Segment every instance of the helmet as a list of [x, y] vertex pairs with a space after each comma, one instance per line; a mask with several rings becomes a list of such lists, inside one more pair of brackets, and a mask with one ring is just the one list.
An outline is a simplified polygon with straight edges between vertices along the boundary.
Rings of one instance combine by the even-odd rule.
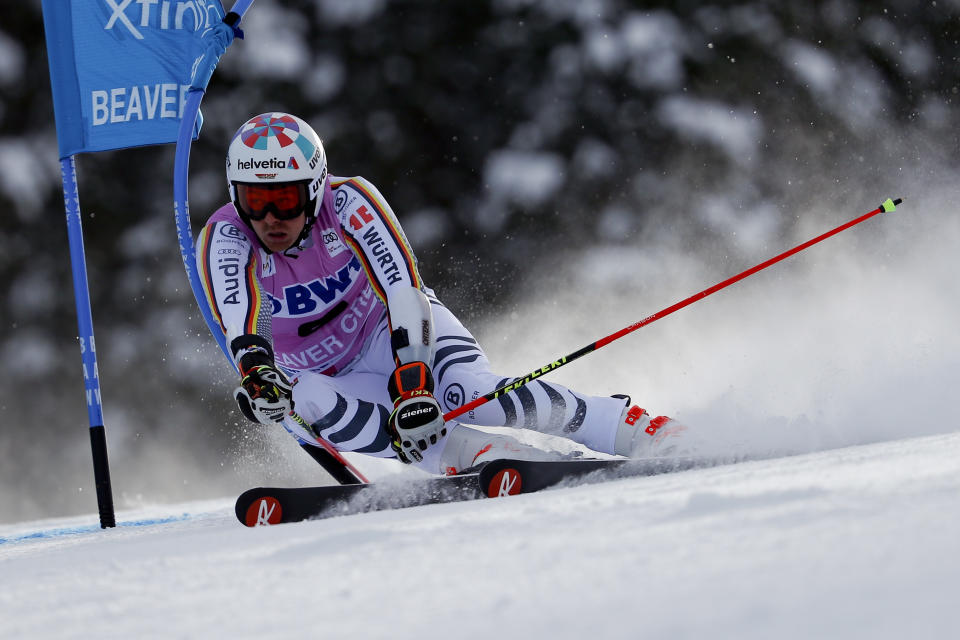
[[[230, 196], [241, 218], [249, 225], [251, 219], [261, 220], [271, 208], [276, 217], [294, 218], [302, 212], [306, 213], [306, 224], [297, 244], [307, 237], [321, 206], [327, 175], [326, 155], [320, 139], [314, 130], [303, 120], [290, 114], [276, 112], [257, 115], [243, 124], [235, 134], [229, 146], [226, 161], [226, 172]], [[282, 198], [259, 198], [256, 203], [246, 196], [249, 190], [264, 193], [264, 189], [248, 189], [248, 187], [268, 187], [267, 192], [290, 186], [296, 187], [297, 197], [291, 194], [290, 188]]]

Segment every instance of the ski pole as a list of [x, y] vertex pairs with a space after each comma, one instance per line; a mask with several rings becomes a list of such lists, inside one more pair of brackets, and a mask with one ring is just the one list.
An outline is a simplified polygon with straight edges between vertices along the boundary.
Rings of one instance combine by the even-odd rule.
[[302, 448], [332, 476], [340, 485], [353, 484], [363, 484], [369, 482], [358, 469], [347, 460], [332, 444], [328, 442], [307, 422], [297, 413], [291, 410], [288, 416], [291, 420], [310, 434], [316, 441], [319, 447], [308, 443], [303, 443]]
[[860, 216], [825, 233], [780, 254], [670, 306], [640, 321], [543, 366], [458, 408], [443, 415], [445, 421], [449, 421], [488, 402], [525, 385], [541, 376], [599, 349], [624, 336], [696, 302], [807, 248], [860, 223], [880, 213], [891, 212], [902, 202], [902, 198], [892, 199], [888, 198], [876, 209]]

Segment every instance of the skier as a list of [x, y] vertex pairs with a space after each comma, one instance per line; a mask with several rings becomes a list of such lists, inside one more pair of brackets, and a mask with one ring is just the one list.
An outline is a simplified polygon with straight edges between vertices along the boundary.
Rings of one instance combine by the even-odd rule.
[[558, 384], [537, 380], [446, 423], [443, 414], [511, 380], [493, 373], [477, 341], [421, 280], [415, 257], [393, 211], [378, 190], [364, 178], [328, 176], [325, 152], [317, 134], [303, 119], [284, 113], [264, 113], [245, 122], [233, 137], [225, 160], [230, 201], [211, 216], [197, 239], [198, 264], [208, 300], [240, 371], [241, 381], [234, 395], [245, 418], [261, 424], [281, 423], [303, 444], [317, 441], [287, 415], [294, 410], [336, 449], [401, 460], [432, 473], [456, 473], [494, 458], [556, 459], [559, 455], [528, 446], [507, 435], [488, 433], [466, 425], [525, 428], [564, 437], [599, 452], [635, 457], [657, 455], [674, 446], [684, 427], [664, 416], [653, 418], [626, 396], [596, 397], [576, 393]]

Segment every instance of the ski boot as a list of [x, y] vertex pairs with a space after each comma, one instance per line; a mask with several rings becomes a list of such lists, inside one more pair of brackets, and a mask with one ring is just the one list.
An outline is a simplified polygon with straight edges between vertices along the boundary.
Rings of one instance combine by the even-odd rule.
[[692, 454], [689, 450], [689, 441], [685, 441], [686, 427], [666, 416], [651, 417], [648, 412], [637, 405], [631, 406], [630, 396], [618, 395], [626, 400], [626, 405], [618, 423], [614, 447], [614, 454], [634, 458], [663, 457], [672, 457]]
[[441, 471], [447, 475], [453, 475], [475, 469], [492, 460], [499, 459], [513, 459], [539, 461], [569, 459], [566, 455], [556, 452], [547, 451], [525, 444], [510, 436], [496, 433], [490, 433], [458, 424], [447, 436], [445, 446], [440, 458]]

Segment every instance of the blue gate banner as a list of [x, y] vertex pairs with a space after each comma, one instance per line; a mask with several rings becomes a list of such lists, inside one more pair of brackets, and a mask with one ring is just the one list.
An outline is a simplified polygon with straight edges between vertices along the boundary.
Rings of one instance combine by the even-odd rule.
[[[204, 54], [205, 46], [201, 34], [223, 20], [224, 11], [220, 0], [42, 0], [42, 4], [60, 157], [64, 158], [79, 153], [176, 142], [193, 68]], [[193, 134], [197, 137], [201, 122], [199, 118]]]

